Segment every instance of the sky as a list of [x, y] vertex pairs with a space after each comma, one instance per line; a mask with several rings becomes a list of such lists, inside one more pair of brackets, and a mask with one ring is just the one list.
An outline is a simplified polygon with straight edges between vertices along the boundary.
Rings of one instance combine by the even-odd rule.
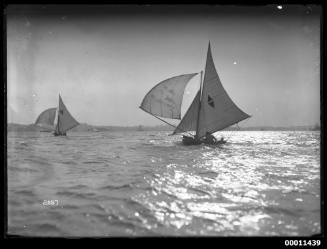
[[[12, 6], [7, 6], [7, 121], [24, 124], [34, 123], [40, 113], [46, 109], [57, 106], [59, 93], [70, 112], [78, 122], [96, 125], [118, 125], [123, 126], [146, 125], [159, 125], [163, 123], [139, 108], [144, 96], [155, 85], [161, 81], [177, 75], [199, 72], [204, 69], [209, 40], [215, 65], [223, 86], [233, 101], [245, 112], [251, 115], [250, 119], [240, 122], [239, 126], [278, 126], [313, 125], [320, 122], [320, 7], [309, 5], [278, 6], [274, 5], [260, 6], [121, 6], [108, 5], [104, 6], [33, 5], [27, 6]], [[194, 97], [199, 86], [200, 78], [196, 75], [188, 85], [185, 92], [182, 110], [182, 116]]]

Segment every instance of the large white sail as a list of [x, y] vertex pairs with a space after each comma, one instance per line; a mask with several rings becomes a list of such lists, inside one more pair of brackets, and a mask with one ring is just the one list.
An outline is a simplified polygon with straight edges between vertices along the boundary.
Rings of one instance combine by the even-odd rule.
[[239, 122], [249, 117], [250, 116], [238, 108], [228, 95], [223, 87], [216, 70], [213, 60], [211, 52], [210, 43], [209, 45], [207, 55], [207, 59], [206, 63], [201, 102], [200, 115], [197, 134], [198, 138], [205, 136], [205, 133], [208, 132], [212, 133], [216, 131], [221, 130], [229, 126]]
[[50, 129], [48, 130], [53, 130], [55, 126], [54, 122], [57, 108], [50, 108], [44, 111], [40, 114], [35, 122], [35, 125], [37, 125], [43, 128]]
[[59, 96], [59, 102], [58, 115], [57, 130], [60, 134], [64, 133], [68, 130], [80, 124], [72, 117], [72, 116], [67, 109], [62, 100], [60, 94]]
[[191, 74], [186, 74], [173, 77], [163, 81], [159, 83], [155, 86], [148, 92], [144, 98], [140, 107], [143, 110], [153, 115], [165, 118], [177, 119], [181, 119], [181, 107], [184, 91], [187, 84], [197, 73]]
[[182, 133], [188, 131], [196, 131], [197, 125], [198, 114], [200, 101], [200, 91], [198, 91], [198, 92], [189, 108], [188, 109], [183, 118], [177, 127], [174, 131], [173, 134]]

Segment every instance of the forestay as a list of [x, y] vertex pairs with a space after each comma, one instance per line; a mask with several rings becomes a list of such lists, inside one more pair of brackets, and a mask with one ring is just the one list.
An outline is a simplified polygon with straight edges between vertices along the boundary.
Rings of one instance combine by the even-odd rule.
[[191, 74], [186, 74], [173, 77], [163, 81], [159, 83], [150, 90], [144, 98], [140, 107], [140, 108], [149, 113], [153, 115], [165, 118], [176, 119], [181, 119], [181, 108], [184, 91], [187, 84], [197, 73]]
[[183, 118], [177, 127], [174, 131], [173, 134], [182, 133], [188, 131], [196, 131], [197, 126], [198, 110], [200, 102], [200, 91], [198, 91], [198, 92], [189, 108], [188, 109]]

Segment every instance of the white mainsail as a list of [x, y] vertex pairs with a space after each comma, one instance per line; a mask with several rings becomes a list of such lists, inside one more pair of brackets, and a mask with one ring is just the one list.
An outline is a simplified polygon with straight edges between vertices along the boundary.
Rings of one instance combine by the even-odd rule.
[[62, 100], [60, 94], [59, 97], [59, 102], [58, 115], [58, 119], [57, 128], [59, 133], [64, 133], [68, 130], [80, 124], [72, 117], [72, 116], [67, 109]]
[[201, 104], [199, 121], [197, 133], [198, 138], [205, 136], [206, 132], [213, 133], [217, 131], [239, 122], [245, 119], [250, 117], [250, 116], [237, 107], [235, 103], [231, 99], [223, 87], [216, 70], [212, 57], [210, 44], [209, 42], [203, 85], [201, 100]]
[[155, 86], [147, 93], [142, 102], [140, 108], [145, 111], [153, 115], [165, 118], [176, 119], [181, 119], [181, 108], [184, 91], [187, 84], [197, 73], [191, 74], [186, 74], [173, 77], [163, 81], [159, 83]]

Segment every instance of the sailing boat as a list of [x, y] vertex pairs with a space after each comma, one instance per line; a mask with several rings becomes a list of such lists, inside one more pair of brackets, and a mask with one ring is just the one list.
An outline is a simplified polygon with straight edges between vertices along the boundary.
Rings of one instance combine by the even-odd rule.
[[[202, 81], [202, 76], [203, 72], [201, 70], [200, 77], [200, 88], [188, 109], [182, 119], [181, 118], [181, 108], [184, 91], [187, 84], [193, 77], [199, 73], [185, 74], [177, 76], [164, 80], [153, 87], [145, 96], [141, 104], [140, 108], [144, 111], [152, 115], [162, 121], [176, 128], [172, 135], [182, 133], [195, 132], [195, 135], [188, 136], [184, 135], [182, 142], [186, 145], [192, 145], [204, 143], [217, 144], [225, 143], [225, 140], [216, 141], [210, 141], [204, 138], [210, 137], [212, 133], [219, 131], [250, 117], [250, 116], [237, 107], [228, 95], [223, 87], [218, 75], [213, 60], [209, 41], [205, 69], [204, 78]], [[161, 118], [177, 119], [181, 119], [180, 123], [176, 126], [169, 123]]]
[[35, 123], [35, 125], [37, 125], [47, 130], [44, 131], [53, 131], [54, 136], [66, 136], [66, 132], [79, 124], [72, 116], [67, 109], [62, 100], [60, 94], [59, 95], [59, 104], [57, 108], [50, 108], [42, 112], [38, 117]]

